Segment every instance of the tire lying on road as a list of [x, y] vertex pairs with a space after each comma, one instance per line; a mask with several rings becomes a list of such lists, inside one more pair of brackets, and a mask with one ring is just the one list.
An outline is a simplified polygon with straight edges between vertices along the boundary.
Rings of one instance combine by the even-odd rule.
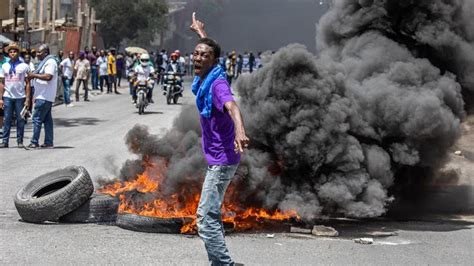
[[27, 222], [38, 223], [46, 221], [55, 221], [60, 217], [76, 209], [88, 200], [94, 190], [92, 181], [86, 169], [80, 166], [72, 166], [47, 173], [36, 178], [31, 181], [19, 190], [14, 197], [14, 203], [19, 214], [23, 221]]
[[59, 222], [70, 223], [114, 223], [117, 218], [117, 214], [120, 202], [118, 198], [103, 194], [98, 194], [94, 193], [85, 203], [75, 210], [59, 218]]
[[135, 231], [153, 233], [179, 233], [182, 226], [186, 223], [192, 221], [192, 218], [163, 218], [144, 216], [135, 214], [125, 213], [120, 213], [117, 217], [116, 225], [124, 229]]

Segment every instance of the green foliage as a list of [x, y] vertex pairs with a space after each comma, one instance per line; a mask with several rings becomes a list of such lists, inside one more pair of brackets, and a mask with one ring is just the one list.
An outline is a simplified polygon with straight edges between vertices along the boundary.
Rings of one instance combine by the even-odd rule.
[[101, 20], [101, 24], [99, 24], [99, 32], [104, 40], [106, 47], [113, 46], [118, 46], [122, 40], [129, 39], [137, 45], [148, 46], [149, 42], [153, 40], [156, 34], [167, 28], [167, 21], [166, 16], [168, 12], [168, 8], [165, 0], [136, 0], [132, 1], [128, 0], [90, 0], [90, 4], [96, 11], [97, 19]]

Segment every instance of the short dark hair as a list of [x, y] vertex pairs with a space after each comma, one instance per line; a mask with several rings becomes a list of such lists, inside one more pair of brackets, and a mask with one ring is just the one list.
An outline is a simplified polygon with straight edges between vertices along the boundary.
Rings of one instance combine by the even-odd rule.
[[216, 59], [220, 57], [221, 53], [221, 48], [219, 44], [214, 40], [209, 38], [201, 38], [198, 42], [198, 44], [205, 44], [211, 47], [213, 51], [214, 56]]
[[41, 44], [38, 49], [38, 51], [41, 51], [42, 50], [49, 55], [50, 53], [50, 49], [48, 45], [46, 44]]

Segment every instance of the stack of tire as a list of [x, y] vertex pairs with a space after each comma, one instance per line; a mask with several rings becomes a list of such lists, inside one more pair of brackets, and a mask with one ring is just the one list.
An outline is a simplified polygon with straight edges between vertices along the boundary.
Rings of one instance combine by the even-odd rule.
[[[152, 217], [128, 213], [122, 213], [118, 214], [118, 210], [120, 202], [119, 199], [108, 195], [94, 193], [93, 183], [88, 172], [84, 167], [78, 166], [71, 166], [66, 168], [57, 170], [40, 176], [32, 180], [18, 191], [13, 199], [17, 210], [23, 221], [33, 223], [42, 223], [47, 221], [69, 223], [101, 223], [114, 224], [124, 229], [135, 231], [153, 233], [180, 233], [180, 230], [183, 225], [192, 221], [192, 218], [187, 217], [177, 218], [166, 218]], [[230, 231], [227, 225], [225, 229], [228, 232], [233, 230], [233, 224]]]
[[80, 223], [115, 223], [119, 204], [119, 199], [103, 194], [93, 194], [94, 190], [93, 183], [88, 172], [84, 167], [78, 166], [72, 166], [60, 169], [40, 176], [34, 179], [20, 189], [14, 196], [14, 201], [17, 211], [24, 222], [39, 223], [49, 221], [55, 222]]

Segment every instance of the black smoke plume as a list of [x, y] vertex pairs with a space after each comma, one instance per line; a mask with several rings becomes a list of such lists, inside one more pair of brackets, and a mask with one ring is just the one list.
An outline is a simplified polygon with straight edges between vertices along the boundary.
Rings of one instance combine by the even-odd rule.
[[[272, 209], [295, 210], [307, 221], [326, 215], [340, 215], [352, 217], [373, 217], [383, 215], [397, 195], [393, 188], [398, 184], [408, 183], [439, 168], [446, 158], [447, 151], [460, 135], [459, 124], [465, 114], [462, 93], [473, 90], [472, 76], [468, 70], [473, 68], [473, 43], [472, 2], [457, 0], [414, 1], [406, 0], [337, 0], [331, 9], [319, 22], [317, 36], [319, 54], [316, 58], [301, 45], [290, 45], [279, 50], [263, 68], [252, 74], [240, 77], [235, 87], [240, 95], [240, 105], [252, 145], [243, 158], [237, 174], [239, 177], [232, 184], [236, 191], [229, 200], [240, 203], [242, 207], [254, 206]], [[135, 126], [128, 134], [126, 140], [131, 151], [139, 155], [139, 159], [127, 161], [121, 169], [121, 180], [133, 178], [143, 170], [142, 159], [155, 160], [164, 158], [168, 163], [166, 186], [172, 193], [184, 186], [199, 186], [205, 169], [205, 163], [201, 150], [199, 125], [195, 107], [185, 107], [169, 132], [160, 138], [150, 134], [144, 126]]]

